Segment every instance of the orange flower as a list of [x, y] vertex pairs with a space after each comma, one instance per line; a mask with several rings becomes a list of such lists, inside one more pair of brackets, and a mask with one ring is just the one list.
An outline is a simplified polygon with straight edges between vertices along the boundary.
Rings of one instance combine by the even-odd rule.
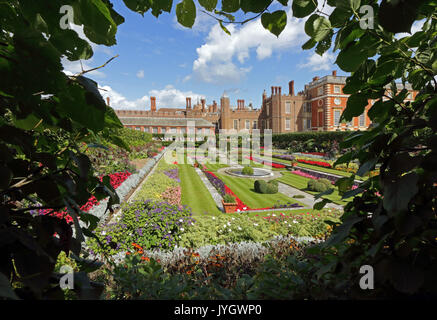
[[135, 243], [132, 243], [132, 247], [133, 246], [138, 249], [143, 250], [142, 247]]
[[147, 257], [143, 257], [145, 256], [141, 257], [141, 260], [148, 261], [149, 261], [151, 260]]
[[186, 273], [187, 275], [188, 273], [188, 275], [192, 273], [192, 270], [188, 270]]

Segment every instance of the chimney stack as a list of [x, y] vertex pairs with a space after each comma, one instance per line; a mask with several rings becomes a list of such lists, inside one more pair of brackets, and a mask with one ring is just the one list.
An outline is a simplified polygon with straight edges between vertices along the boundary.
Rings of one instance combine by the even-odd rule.
[[295, 95], [294, 88], [294, 80], [293, 80], [289, 82], [289, 94], [290, 96], [294, 96]]
[[337, 75], [337, 71], [335, 70], [333, 71], [332, 72], [332, 76], [336, 77]]
[[281, 87], [278, 87], [278, 92], [281, 97]]
[[186, 109], [191, 109], [191, 97], [186, 97]]
[[108, 96], [106, 99], [107, 101], [107, 105], [110, 106], [110, 99]]
[[313, 81], [315, 81], [319, 80], [319, 77], [317, 76], [313, 78]]
[[202, 108], [202, 112], [205, 112], [205, 106], [206, 100], [205, 99], [201, 99]]
[[213, 112], [217, 112], [217, 104], [215, 100], [213, 102]]
[[272, 97], [274, 94], [274, 87], [272, 86], [271, 88], [272, 92]]
[[151, 103], [151, 111], [154, 112], [156, 111], [156, 97], [150, 97]]
[[244, 110], [245, 106], [244, 105], [244, 99], [241, 99], [240, 102], [240, 109], [243, 110]]

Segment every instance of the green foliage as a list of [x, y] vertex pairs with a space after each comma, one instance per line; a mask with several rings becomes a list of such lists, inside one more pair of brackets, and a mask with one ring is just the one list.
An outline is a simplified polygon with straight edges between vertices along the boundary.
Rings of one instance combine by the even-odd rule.
[[236, 203], [236, 201], [234, 197], [230, 194], [226, 193], [223, 197], [223, 201], [226, 203]]
[[256, 180], [254, 183], [254, 188], [256, 192], [263, 194], [274, 194], [278, 192], [278, 182], [275, 180], [266, 181], [264, 180]]
[[292, 152], [323, 152], [332, 153], [332, 151], [341, 151], [334, 149], [338, 149], [338, 145], [344, 138], [350, 134], [349, 132], [334, 131], [330, 132], [300, 132], [296, 133], [274, 134], [272, 137], [272, 142], [274, 147], [280, 149], [288, 149]]
[[318, 179], [317, 180], [313, 179], [309, 180], [308, 183], [307, 188], [312, 191], [320, 192], [324, 192], [332, 188], [332, 182], [327, 179], [322, 179]]
[[193, 223], [191, 208], [183, 207], [176, 205], [171, 205], [166, 202], [155, 202], [147, 200], [145, 201], [135, 201], [131, 203], [123, 203], [122, 208], [123, 212], [121, 218], [116, 222], [100, 226], [95, 230], [95, 234], [103, 244], [102, 248], [95, 239], [90, 239], [88, 245], [95, 254], [106, 254], [113, 255], [119, 253], [132, 252], [155, 248], [166, 249], [174, 248], [179, 238], [186, 228]]
[[253, 175], [254, 171], [252, 167], [248, 166], [244, 166], [246, 167], [243, 167], [242, 172], [243, 175]]
[[173, 179], [166, 175], [164, 172], [172, 169], [176, 169], [177, 165], [172, 164], [168, 164], [162, 159], [158, 164], [154, 171], [147, 179], [147, 183], [143, 184], [143, 185], [135, 197], [136, 200], [162, 200], [162, 194], [170, 187], [177, 187], [178, 183]]

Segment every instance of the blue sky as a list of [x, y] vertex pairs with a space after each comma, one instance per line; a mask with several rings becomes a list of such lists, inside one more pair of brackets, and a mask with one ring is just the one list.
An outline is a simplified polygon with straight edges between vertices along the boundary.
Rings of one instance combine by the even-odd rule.
[[[116, 38], [117, 44], [111, 47], [93, 45], [94, 55], [91, 60], [81, 61], [84, 69], [99, 66], [115, 55], [120, 55], [103, 69], [87, 74], [99, 83], [103, 97], [109, 96], [113, 107], [117, 109], [150, 109], [150, 96], [157, 96], [157, 107], [185, 107], [185, 96], [191, 96], [194, 103], [199, 97], [205, 97], [208, 105], [214, 100], [218, 101], [225, 90], [231, 100], [231, 105], [236, 105], [236, 99], [244, 99], [247, 106], [251, 101], [256, 109], [260, 107], [263, 89], [270, 95], [270, 86], [282, 86], [282, 92], [287, 93], [289, 80], [295, 80], [295, 91], [300, 91], [315, 75], [322, 76], [337, 70], [339, 75], [346, 75], [333, 64], [336, 54], [330, 51], [322, 57], [315, 54], [313, 50], [303, 51], [300, 46], [309, 38], [304, 32], [304, 20], [292, 18], [290, 12], [286, 29], [278, 38], [263, 29], [259, 20], [254, 20], [242, 26], [229, 26], [231, 37], [223, 32], [215, 20], [198, 11], [196, 22], [192, 29], [185, 28], [177, 23], [175, 15], [175, 3], [170, 14], [164, 13], [157, 19], [148, 12], [144, 17], [127, 9], [121, 1], [114, 1], [115, 9], [125, 17], [125, 23], [119, 26]], [[67, 73], [75, 73], [80, 71], [80, 63], [64, 61], [64, 66]], [[82, 35], [80, 28], [74, 28]]]

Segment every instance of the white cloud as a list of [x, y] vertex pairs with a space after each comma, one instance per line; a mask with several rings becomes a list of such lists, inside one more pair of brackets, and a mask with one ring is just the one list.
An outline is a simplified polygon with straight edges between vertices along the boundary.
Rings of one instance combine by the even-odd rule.
[[193, 75], [198, 79], [204, 82], [213, 83], [226, 83], [231, 82], [236, 83], [243, 79], [252, 67], [242, 67], [237, 65], [234, 59], [238, 60], [239, 64], [244, 64], [250, 56], [251, 50], [255, 50], [257, 58], [261, 60], [271, 57], [273, 52], [284, 50], [302, 45], [306, 37], [304, 34], [304, 26], [305, 20], [293, 18], [289, 13], [286, 27], [278, 38], [265, 29], [262, 25], [259, 19], [247, 23], [240, 28], [236, 28], [233, 24], [228, 26], [231, 36], [227, 35], [220, 27], [217, 23], [211, 28], [204, 44], [197, 49], [198, 58], [193, 62]]
[[182, 92], [171, 85], [167, 85], [163, 90], [151, 90], [147, 95], [135, 100], [129, 100], [121, 94], [113, 89], [109, 86], [103, 86], [99, 88], [101, 94], [105, 100], [108, 96], [110, 99], [110, 106], [115, 109], [136, 110], [150, 110], [150, 97], [152, 96], [156, 97], [156, 103], [158, 108], [164, 107], [167, 108], [184, 108], [186, 104], [186, 97], [191, 97], [192, 105], [205, 96], [189, 91]]
[[150, 108], [150, 99], [148, 96], [144, 96], [141, 98], [132, 101], [128, 99], [118, 92], [113, 89], [109, 86], [103, 86], [99, 88], [101, 93], [106, 103], [106, 98], [109, 97], [110, 99], [110, 106], [116, 109], [140, 110], [145, 110], [146, 108]]
[[160, 90], [153, 90], [149, 91], [149, 96], [156, 96], [156, 103], [158, 108], [162, 107], [171, 108], [184, 108], [186, 105], [186, 97], [191, 97], [192, 105], [205, 96], [189, 91], [183, 92], [175, 88], [171, 85], [167, 85], [164, 89]]
[[333, 53], [325, 52], [322, 57], [316, 53], [314, 53], [309, 57], [307, 58], [307, 62], [298, 66], [301, 68], [310, 68], [312, 72], [313, 71], [326, 70], [331, 70], [335, 61], [336, 57]]
[[144, 70], [139, 70], [136, 74], [137, 78], [144, 78]]

